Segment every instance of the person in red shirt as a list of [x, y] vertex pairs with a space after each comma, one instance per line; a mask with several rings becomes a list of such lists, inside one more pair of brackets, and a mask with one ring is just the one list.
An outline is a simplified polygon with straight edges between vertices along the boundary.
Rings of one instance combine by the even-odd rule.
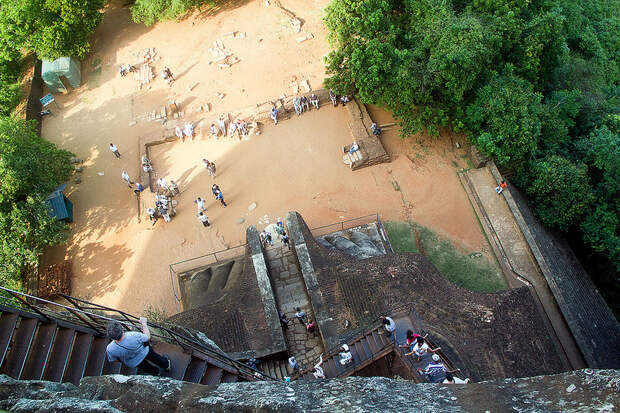
[[507, 185], [503, 179], [501, 182], [495, 189], [498, 195], [500, 194], [506, 189]]

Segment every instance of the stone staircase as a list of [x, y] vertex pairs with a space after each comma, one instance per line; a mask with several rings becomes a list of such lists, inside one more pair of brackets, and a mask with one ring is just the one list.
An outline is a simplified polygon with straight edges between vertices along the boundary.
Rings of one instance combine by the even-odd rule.
[[[104, 335], [105, 325], [110, 318], [64, 305], [65, 312], [54, 312], [42, 306], [23, 301], [29, 309], [19, 308], [19, 304], [13, 305], [3, 296], [0, 305], [0, 373], [19, 380], [44, 380], [58, 382], [70, 382], [77, 385], [83, 377], [113, 374], [134, 375], [143, 373], [136, 368], [130, 368], [118, 362], [109, 362], [106, 356], [106, 348], [111, 340]], [[210, 385], [231, 382], [256, 380], [255, 371], [244, 365], [229, 358], [222, 352], [207, 344], [155, 324], [149, 326], [151, 331], [151, 344], [157, 353], [170, 357], [172, 370], [161, 375], [179, 380]], [[122, 312], [119, 320], [126, 330], [135, 330], [139, 319]], [[27, 295], [0, 287], [0, 295], [7, 292], [20, 298]], [[39, 299], [49, 305], [58, 304]], [[30, 301], [37, 297], [27, 296]]]

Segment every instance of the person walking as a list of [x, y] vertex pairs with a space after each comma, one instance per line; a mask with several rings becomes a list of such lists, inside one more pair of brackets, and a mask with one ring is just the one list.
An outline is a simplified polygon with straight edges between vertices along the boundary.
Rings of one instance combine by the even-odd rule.
[[312, 105], [318, 110], [319, 108], [319, 101], [318, 96], [314, 93], [313, 92], [310, 96], [309, 100]]
[[142, 184], [138, 182], [136, 185], [136, 189], [134, 189], [134, 194], [139, 197], [141, 192], [145, 189], [144, 188]]
[[302, 95], [300, 100], [302, 111], [303, 112], [304, 110], [309, 111], [309, 105], [308, 98], [304, 95]]
[[170, 189], [172, 193], [172, 195], [177, 195], [181, 192], [180, 191], [177, 184], [172, 179], [170, 182]]
[[224, 199], [223, 194], [221, 190], [218, 190], [217, 192], [216, 199], [220, 201], [223, 206], [226, 207], [227, 205]]
[[278, 121], [277, 119], [278, 113], [277, 107], [273, 106], [270, 113], [270, 116], [273, 120], [275, 125], [277, 125]]
[[299, 116], [302, 114], [301, 99], [297, 96], [293, 99], [293, 103], [296, 114]]
[[[387, 338], [392, 338], [393, 334], [395, 334], [396, 327], [396, 323], [394, 321], [391, 317], [383, 316], [381, 318], [386, 334]], [[379, 332], [380, 335], [383, 332]]]
[[295, 357], [293, 356], [291, 356], [288, 360], [290, 367], [295, 371], [299, 370], [300, 368], [300, 367]]
[[142, 328], [142, 332], [125, 332], [121, 324], [117, 321], [110, 321], [107, 326], [106, 332], [111, 341], [106, 348], [106, 354], [109, 362], [119, 361], [124, 365], [130, 368], [137, 368], [151, 375], [155, 376], [159, 375], [161, 370], [169, 372], [171, 367], [171, 361], [167, 355], [162, 356], [155, 352], [150, 345], [150, 332], [148, 327], [146, 318], [140, 317], [140, 323]]
[[162, 72], [162, 77], [166, 83], [170, 86], [171, 86], [172, 82], [175, 80], [173, 75], [171, 71], [168, 67], [164, 67], [163, 71]]
[[147, 208], [146, 211], [153, 226], [154, 226], [157, 221], [156, 211], [155, 209], [151, 207], [152, 208]]
[[162, 177], [157, 180], [157, 184], [159, 188], [160, 188], [165, 192], [169, 191], [169, 189], [166, 180]]
[[109, 146], [110, 151], [119, 159], [121, 156], [120, 152], [118, 150], [117, 146], [112, 143], [110, 143]]
[[216, 177], [216, 166], [214, 162], [209, 162], [209, 164], [207, 166], [207, 170], [212, 179]]
[[192, 123], [190, 122], [186, 122], [184, 125], [183, 132], [184, 136], [188, 137], [192, 141], [193, 141], [194, 135], [194, 127]]
[[206, 227], [210, 226], [209, 220], [207, 216], [201, 212], [199, 212], [198, 216], [198, 220], [202, 223], [204, 227]]
[[213, 122], [210, 127], [210, 131], [212, 135], [213, 138], [217, 140], [218, 138], [218, 130]]
[[131, 181], [127, 171], [122, 171], [121, 178], [122, 176], [123, 181], [125, 181], [128, 185], [129, 188], [132, 188], [133, 182]]
[[282, 236], [281, 240], [286, 247], [290, 250], [290, 245], [289, 238], [285, 232]]
[[300, 307], [296, 307], [296, 312], [294, 315], [295, 318], [299, 320], [301, 324], [305, 326], [306, 319], [306, 315], [305, 311], [301, 310], [301, 308]]
[[323, 361], [322, 354], [321, 354], [319, 362], [314, 366], [314, 370], [312, 374], [313, 374], [316, 379], [324, 379], [326, 378], [322, 367]]
[[194, 201], [197, 205], [198, 212], [200, 213], [204, 211], [206, 211], [205, 202], [201, 197], [196, 197], [198, 198]]
[[211, 190], [212, 188], [212, 194], [214, 195], [215, 199], [217, 199], [217, 195], [220, 190], [218, 185], [217, 184], [213, 184]]

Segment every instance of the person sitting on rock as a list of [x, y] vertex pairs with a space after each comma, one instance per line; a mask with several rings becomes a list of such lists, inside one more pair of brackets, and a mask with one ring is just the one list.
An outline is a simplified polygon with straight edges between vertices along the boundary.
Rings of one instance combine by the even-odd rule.
[[500, 184], [495, 188], [496, 193], [499, 195], [506, 189], [507, 185], [505, 181], [503, 179]]
[[312, 93], [309, 98], [310, 103], [318, 110], [319, 108], [319, 101], [318, 96], [314, 93]]
[[352, 362], [353, 361], [353, 357], [347, 344], [343, 344], [341, 348], [344, 350], [339, 353], [339, 361], [342, 366], [346, 365]]
[[378, 136], [380, 135], [382, 130], [378, 127], [376, 123], [372, 123], [372, 124], [370, 128], [373, 134], [373, 135]]
[[[359, 150], [359, 146], [355, 139], [350, 147], [349, 152], [348, 150], [349, 155], [351, 155], [355, 152]], [[346, 146], [345, 148], [345, 153], [346, 151]]]

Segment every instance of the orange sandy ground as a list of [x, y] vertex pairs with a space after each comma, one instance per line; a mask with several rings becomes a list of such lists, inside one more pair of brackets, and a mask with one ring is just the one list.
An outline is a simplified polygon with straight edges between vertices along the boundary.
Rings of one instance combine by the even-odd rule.
[[[290, 79], [307, 79], [313, 88], [319, 88], [324, 77], [322, 57], [327, 52], [326, 31], [320, 19], [327, 0], [303, 1], [286, 0], [281, 3], [305, 21], [300, 34], [292, 33], [285, 14], [259, 0], [240, 4], [212, 14], [196, 14], [184, 21], [161, 23], [149, 28], [131, 23], [128, 9], [112, 4], [94, 37], [92, 53], [82, 64], [83, 87], [57, 99], [62, 109], [44, 120], [43, 136], [86, 160], [81, 185], [70, 184], [67, 193], [74, 204], [75, 219], [68, 244], [50, 249], [43, 258], [43, 266], [66, 259], [73, 260], [73, 295], [133, 313], [142, 313], [148, 304], [172, 314], [177, 312], [168, 267], [171, 263], [244, 243], [246, 225], [266, 226], [262, 218], [268, 214], [270, 222], [292, 210], [300, 211], [311, 228], [379, 211], [384, 220], [413, 220], [432, 229], [466, 250], [489, 250], [474, 213], [455, 173], [464, 166], [464, 149], [456, 150], [453, 139], [463, 139], [446, 133], [440, 139], [400, 138], [395, 127], [385, 131], [382, 138], [393, 162], [353, 172], [342, 162], [341, 146], [351, 142], [345, 109], [326, 106], [275, 126], [266, 124], [262, 134], [248, 141], [197, 139], [192, 142], [163, 144], [152, 148], [152, 161], [159, 174], [180, 184], [178, 214], [169, 224], [160, 220], [153, 228], [143, 210], [154, 203], [148, 189], [142, 195], [140, 223], [136, 198], [119, 177], [124, 168], [134, 180], [139, 174], [139, 137], [161, 135], [161, 123], [141, 121], [130, 127], [129, 122], [175, 98], [186, 114], [185, 120], [211, 122], [222, 112], [231, 112], [290, 93]], [[138, 91], [133, 76], [119, 77], [117, 65], [133, 61], [132, 53], [153, 46], [162, 59], [155, 64], [155, 77], [149, 88]], [[212, 58], [207, 49], [219, 38], [241, 61], [227, 70], [207, 64]], [[201, 163], [203, 156], [217, 163], [217, 182], [230, 206], [224, 208], [209, 194], [212, 182]], [[197, 221], [194, 197], [205, 196], [212, 226], [206, 229]], [[159, 76], [164, 64], [170, 67], [178, 80], [169, 88]], [[371, 116], [380, 124], [392, 121], [390, 114], [370, 107]], [[197, 103], [211, 103], [211, 113], [190, 113], [189, 108]], [[233, 30], [247, 32], [245, 39], [227, 38], [222, 35]], [[118, 161], [107, 148], [111, 141], [117, 145], [123, 157]], [[295, 37], [311, 32], [315, 38], [298, 44]], [[217, 91], [227, 95], [221, 100], [213, 96]], [[247, 209], [253, 201], [259, 206], [252, 212]], [[102, 62], [101, 71], [95, 70], [97, 58]], [[393, 181], [397, 181], [400, 191], [395, 191]], [[189, 93], [186, 85], [195, 85]]]

